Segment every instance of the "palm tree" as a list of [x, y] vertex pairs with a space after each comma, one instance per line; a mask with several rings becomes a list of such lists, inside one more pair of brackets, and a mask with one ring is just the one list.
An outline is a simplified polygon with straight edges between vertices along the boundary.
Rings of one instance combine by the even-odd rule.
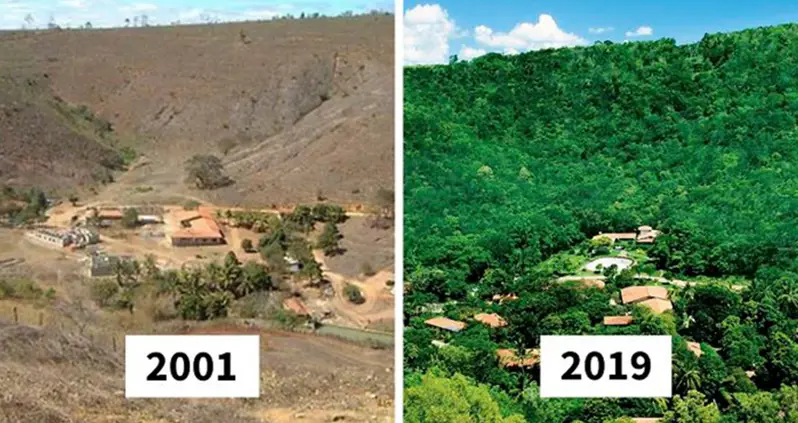
[[686, 393], [692, 390], [698, 390], [701, 385], [701, 377], [700, 370], [695, 359], [686, 359], [677, 355], [674, 359], [674, 363], [676, 380], [676, 391]]

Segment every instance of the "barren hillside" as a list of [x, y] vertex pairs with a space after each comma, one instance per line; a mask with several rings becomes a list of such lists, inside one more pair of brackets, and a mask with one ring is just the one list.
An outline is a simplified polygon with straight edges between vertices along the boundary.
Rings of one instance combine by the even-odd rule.
[[[146, 163], [116, 177], [120, 183], [109, 186], [113, 196], [138, 185], [152, 187], [153, 193], [193, 195], [224, 203], [259, 204], [313, 200], [319, 192], [332, 200], [369, 203], [379, 186], [393, 186], [393, 16], [366, 16], [362, 17], [109, 30], [18, 32], [0, 34], [0, 73], [20, 94], [0, 98], [5, 114], [0, 114], [0, 176], [51, 187], [85, 181], [107, 150], [131, 146]], [[214, 192], [192, 192], [183, 182], [182, 162], [195, 153], [223, 154], [226, 167], [236, 184]], [[73, 111], [81, 104], [114, 126], [113, 142], [106, 142], [83, 123], [74, 126], [59, 114], [55, 98], [62, 98]], [[32, 117], [13, 117], [15, 104], [26, 104]], [[48, 175], [56, 175], [61, 181], [56, 184]], [[52, 123], [36, 126], [36, 119]]]

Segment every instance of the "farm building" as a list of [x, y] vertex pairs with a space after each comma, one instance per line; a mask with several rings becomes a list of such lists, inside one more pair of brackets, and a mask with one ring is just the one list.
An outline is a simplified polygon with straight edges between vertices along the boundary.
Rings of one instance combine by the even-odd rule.
[[225, 239], [223, 234], [216, 222], [209, 214], [196, 212], [179, 213], [178, 218], [181, 228], [171, 234], [172, 246], [192, 246], [215, 245], [220, 245], [225, 243]]
[[121, 220], [123, 216], [123, 212], [121, 209], [113, 208], [107, 209], [101, 209], [97, 211], [96, 217], [102, 220]]
[[60, 230], [44, 228], [32, 230], [27, 232], [26, 235], [29, 239], [43, 243], [49, 246], [62, 247], [66, 247], [71, 244], [72, 240], [69, 232]]
[[158, 224], [163, 222], [163, 220], [161, 216], [155, 215], [146, 215], [140, 214], [137, 219], [137, 223], [142, 224]]
[[87, 228], [75, 228], [68, 230], [63, 230], [47, 228], [40, 228], [29, 231], [26, 235], [31, 239], [48, 245], [62, 248], [70, 246], [80, 248], [99, 242], [99, 235], [95, 232]]

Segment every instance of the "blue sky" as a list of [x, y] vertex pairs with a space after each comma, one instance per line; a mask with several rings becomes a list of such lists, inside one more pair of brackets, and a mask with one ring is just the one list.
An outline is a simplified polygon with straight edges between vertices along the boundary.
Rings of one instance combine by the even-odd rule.
[[616, 42], [672, 38], [681, 43], [698, 41], [705, 33], [724, 32], [759, 26], [793, 22], [798, 22], [798, 0], [773, 0], [761, 1], [739, 0], [574, 0], [524, 1], [494, 0], [490, 1], [458, 0], [418, 1], [406, 0], [404, 4], [405, 62], [409, 64], [446, 62], [450, 54], [457, 54], [460, 58], [469, 59], [491, 51], [511, 53], [542, 48], [590, 44], [598, 40], [611, 40]]
[[93, 27], [125, 26], [125, 18], [139, 21], [141, 15], [146, 15], [149, 25], [161, 25], [179, 21], [183, 23], [199, 23], [214, 20], [226, 21], [267, 19], [279, 15], [319, 12], [328, 15], [337, 15], [344, 11], [365, 12], [376, 9], [394, 11], [393, 0], [302, 0], [298, 1], [284, 0], [0, 0], [0, 29], [45, 28], [52, 21], [63, 27], [77, 27], [91, 21]]

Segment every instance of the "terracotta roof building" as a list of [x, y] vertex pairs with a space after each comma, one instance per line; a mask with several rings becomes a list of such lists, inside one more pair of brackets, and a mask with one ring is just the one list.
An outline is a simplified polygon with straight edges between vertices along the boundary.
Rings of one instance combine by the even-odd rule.
[[656, 286], [633, 286], [622, 289], [621, 292], [622, 302], [625, 304], [631, 304], [638, 303], [651, 298], [668, 299], [668, 292], [664, 287]]
[[462, 330], [466, 327], [466, 324], [462, 322], [453, 320], [445, 317], [437, 317], [426, 320], [425, 322], [427, 325], [450, 331], [454, 332], [458, 332]]
[[673, 309], [672, 304], [669, 300], [666, 300], [658, 298], [652, 298], [640, 302], [635, 304], [647, 307], [657, 314], [660, 314]]
[[100, 209], [97, 213], [97, 217], [103, 220], [118, 220], [122, 219], [123, 215], [122, 210], [118, 209]]
[[193, 211], [191, 212], [180, 212], [176, 214], [176, 218], [180, 222], [181, 228], [171, 234], [172, 245], [175, 246], [221, 245], [225, 243], [224, 236], [219, 227], [213, 218], [206, 214]]
[[309, 316], [310, 313], [304, 303], [298, 298], [294, 297], [290, 297], [283, 301], [283, 309], [291, 311], [301, 316]]
[[474, 315], [474, 319], [493, 328], [503, 327], [507, 325], [506, 321], [502, 317], [497, 314], [493, 313], [488, 314], [484, 313], [481, 313]]
[[603, 320], [603, 324], [607, 326], [626, 326], [631, 324], [634, 320], [632, 316], [605, 316]]
[[540, 352], [538, 349], [526, 349], [520, 358], [514, 349], [498, 349], [496, 353], [499, 359], [499, 362], [502, 367], [533, 367], [539, 362]]

